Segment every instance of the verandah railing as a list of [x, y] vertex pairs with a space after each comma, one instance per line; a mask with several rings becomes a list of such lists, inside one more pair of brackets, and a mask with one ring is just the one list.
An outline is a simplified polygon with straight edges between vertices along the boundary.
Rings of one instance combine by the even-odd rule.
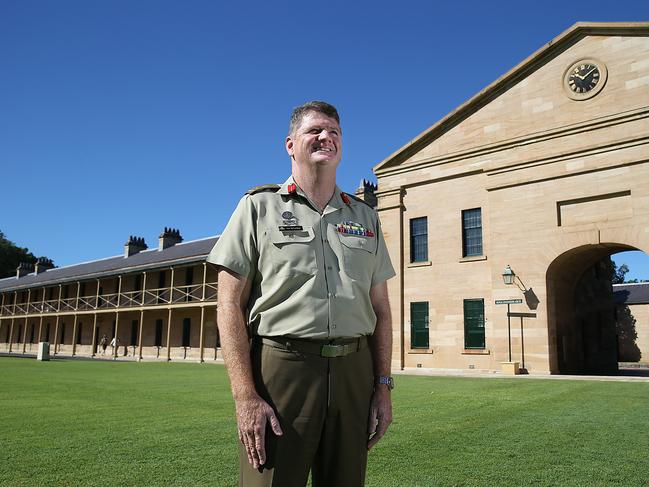
[[217, 282], [210, 283], [139, 290], [113, 293], [47, 300], [36, 300], [28, 302], [10, 303], [0, 306], [0, 316], [11, 316], [63, 312], [70, 312], [103, 309], [111, 309], [188, 303], [206, 301], [215, 301], [217, 296]]

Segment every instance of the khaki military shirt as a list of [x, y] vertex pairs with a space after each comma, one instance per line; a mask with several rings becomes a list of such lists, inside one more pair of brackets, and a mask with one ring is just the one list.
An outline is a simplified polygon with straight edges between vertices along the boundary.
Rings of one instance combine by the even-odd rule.
[[376, 318], [369, 297], [370, 288], [395, 275], [385, 244], [376, 212], [366, 204], [342, 193], [338, 186], [322, 214], [290, 177], [278, 190], [253, 192], [242, 198], [207, 261], [226, 268], [252, 281], [251, 295], [248, 303], [249, 323], [253, 334], [264, 336], [289, 336], [303, 338], [327, 338], [352, 337], [373, 334]]

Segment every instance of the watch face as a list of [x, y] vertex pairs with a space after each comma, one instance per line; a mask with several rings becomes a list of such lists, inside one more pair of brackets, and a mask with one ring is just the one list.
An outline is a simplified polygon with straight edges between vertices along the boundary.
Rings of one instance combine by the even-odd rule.
[[598, 61], [591, 59], [583, 59], [570, 66], [564, 75], [564, 88], [568, 96], [574, 100], [584, 100], [593, 97], [603, 88], [607, 77], [607, 71], [605, 65]]
[[576, 93], [586, 93], [592, 90], [596, 86], [600, 79], [600, 72], [598, 66], [588, 63], [580, 64], [572, 69], [568, 79], [568, 83], [571, 90]]

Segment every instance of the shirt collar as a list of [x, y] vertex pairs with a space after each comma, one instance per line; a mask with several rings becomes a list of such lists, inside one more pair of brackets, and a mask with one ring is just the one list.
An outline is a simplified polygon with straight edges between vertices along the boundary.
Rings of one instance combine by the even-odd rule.
[[[323, 213], [326, 214], [336, 210], [342, 209], [346, 206], [351, 206], [355, 204], [355, 202], [352, 197], [347, 196], [348, 204], [344, 202], [340, 188], [336, 184], [334, 191], [334, 193]], [[287, 195], [297, 194], [303, 197], [309, 201], [308, 197], [295, 181], [292, 175], [279, 187], [278, 194]]]

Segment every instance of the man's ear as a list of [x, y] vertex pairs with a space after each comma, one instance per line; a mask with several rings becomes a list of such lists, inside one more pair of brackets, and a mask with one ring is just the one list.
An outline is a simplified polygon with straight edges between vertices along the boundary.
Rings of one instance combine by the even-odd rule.
[[285, 142], [285, 147], [288, 154], [292, 159], [294, 154], [293, 141], [290, 135], [286, 137]]

